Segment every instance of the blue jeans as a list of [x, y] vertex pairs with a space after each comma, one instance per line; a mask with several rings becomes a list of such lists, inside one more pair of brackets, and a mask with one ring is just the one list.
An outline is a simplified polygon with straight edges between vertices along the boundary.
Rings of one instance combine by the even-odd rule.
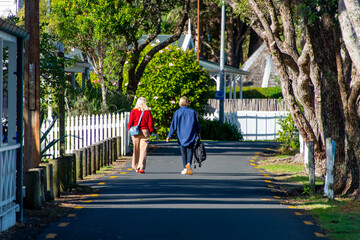
[[185, 147], [181, 145], [180, 146], [181, 156], [182, 154], [183, 168], [184, 166], [184, 169], [187, 164], [191, 165], [192, 163], [193, 153], [194, 143], [196, 142], [194, 142], [189, 145]]

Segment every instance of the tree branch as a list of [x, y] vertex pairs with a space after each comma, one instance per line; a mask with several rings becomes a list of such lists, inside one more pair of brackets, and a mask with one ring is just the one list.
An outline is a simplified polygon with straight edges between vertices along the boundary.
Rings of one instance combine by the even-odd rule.
[[275, 9], [274, 4], [272, 0], [268, 1], [265, 1], [265, 4], [268, 9], [270, 16], [271, 21], [271, 25], [270, 27], [274, 35], [277, 39], [281, 39], [279, 37], [280, 28], [280, 24], [279, 23], [277, 14]]
[[149, 44], [160, 34], [161, 30], [161, 21], [162, 23], [161, 14], [161, 10], [159, 5], [157, 4], [156, 8], [157, 10], [158, 19], [157, 20], [157, 25], [155, 33], [148, 36], [148, 37], [144, 43], [140, 45], [138, 50], [140, 51], [140, 52], [144, 50], [148, 44]]
[[[355, 36], [357, 36], [356, 29], [352, 22], [351, 16], [344, 3], [344, 0], [340, 0], [339, 3], [339, 19], [340, 25], [342, 32], [343, 39], [350, 56], [357, 70], [360, 71], [360, 47], [359, 38]], [[359, 35], [360, 33], [360, 29], [359, 30]], [[359, 26], [360, 27], [360, 23]]]
[[290, 11], [291, 7], [291, 2], [287, 0], [282, 0], [280, 3], [280, 10], [281, 18], [283, 23], [284, 33], [285, 38], [284, 42], [287, 46], [286, 48], [288, 53], [293, 57], [295, 62], [299, 56], [296, 45], [296, 34], [294, 25], [291, 13]]
[[[142, 76], [147, 65], [155, 54], [160, 50], [179, 39], [184, 29], [185, 24], [188, 18], [188, 16], [190, 9], [190, 0], [186, 0], [186, 2], [184, 6], [184, 14], [180, 24], [181, 27], [178, 29], [176, 33], [166, 40], [153, 48], [146, 54], [136, 71], [135, 80], [136, 84], [139, 82]], [[131, 89], [129, 90], [135, 92], [136, 92], [136, 89]]]

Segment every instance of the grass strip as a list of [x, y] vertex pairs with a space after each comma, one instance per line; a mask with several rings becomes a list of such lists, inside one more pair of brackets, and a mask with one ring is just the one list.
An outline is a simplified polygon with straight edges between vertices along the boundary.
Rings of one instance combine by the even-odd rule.
[[277, 155], [276, 156], [260, 161], [258, 166], [266, 171], [277, 175], [276, 179], [283, 183], [283, 185], [288, 193], [290, 192], [294, 193], [294, 188], [302, 188], [302, 191], [298, 192], [298, 194], [290, 194], [287, 200], [298, 207], [304, 209], [306, 213], [314, 217], [321, 228], [325, 230], [328, 238], [336, 240], [347, 240], [360, 239], [360, 201], [356, 200], [352, 197], [338, 197], [334, 200], [330, 200], [322, 195], [323, 193], [324, 179], [320, 178], [316, 178], [316, 194], [311, 194], [309, 184], [309, 179], [304, 170], [304, 165], [301, 163], [296, 163], [289, 161], [290, 155]]

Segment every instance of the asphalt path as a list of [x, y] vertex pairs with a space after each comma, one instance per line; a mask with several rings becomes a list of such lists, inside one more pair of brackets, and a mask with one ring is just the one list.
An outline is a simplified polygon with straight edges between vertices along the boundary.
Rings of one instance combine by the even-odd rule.
[[205, 142], [207, 153], [207, 159], [201, 168], [196, 168], [193, 175], [181, 175], [182, 165], [180, 151], [176, 142], [158, 142], [153, 144], [159, 147], [149, 154], [145, 174], [139, 174], [130, 169], [130, 163], [124, 171], [117, 174], [86, 182], [86, 185], [101, 189], [100, 193], [80, 202], [66, 217], [50, 225], [39, 234], [37, 239], [55, 239], [70, 240], [75, 239], [114, 240], [118, 239], [127, 240], [195, 240], [231, 239], [254, 240], [325, 239], [324, 234], [312, 219], [294, 206], [287, 204], [278, 190], [276, 182], [269, 174], [258, 168], [256, 164], [262, 152], [271, 151], [275, 144], [270, 142]]

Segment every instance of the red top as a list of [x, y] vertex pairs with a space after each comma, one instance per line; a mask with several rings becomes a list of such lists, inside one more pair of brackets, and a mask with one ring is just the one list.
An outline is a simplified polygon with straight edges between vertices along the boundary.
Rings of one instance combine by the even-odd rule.
[[[152, 133], [154, 128], [154, 124], [152, 116], [150, 110], [147, 110], [146, 112], [145, 110], [140, 124], [140, 129], [147, 129], [150, 131], [150, 135]], [[131, 111], [128, 126], [128, 130], [133, 126], [139, 125], [138, 124], [142, 111], [141, 111], [136, 108]]]

